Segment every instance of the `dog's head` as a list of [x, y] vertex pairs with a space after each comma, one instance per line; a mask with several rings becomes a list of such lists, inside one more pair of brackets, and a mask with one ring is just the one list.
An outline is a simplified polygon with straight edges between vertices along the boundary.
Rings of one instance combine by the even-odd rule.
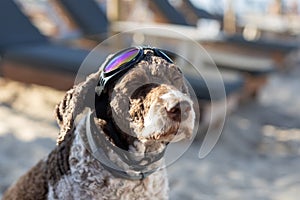
[[172, 64], [161, 58], [153, 55], [153, 52], [147, 51], [144, 59], [140, 62], [117, 81], [112, 91], [110, 104], [113, 118], [117, 125], [126, 132], [142, 141], [160, 141], [167, 142], [176, 141], [191, 137], [194, 125], [195, 115], [192, 101], [189, 94], [187, 85], [183, 75], [176, 65]]
[[[120, 132], [120, 138], [124, 139], [128, 144], [132, 141], [137, 140], [143, 143], [150, 142], [162, 142], [167, 143], [191, 137], [193, 132], [195, 117], [195, 113], [193, 103], [190, 96], [188, 87], [183, 75], [177, 66], [154, 54], [152, 50], [144, 50], [144, 56], [142, 60], [120, 77], [109, 85], [106, 90], [107, 94], [107, 104], [99, 103], [104, 100], [102, 96], [96, 95], [94, 109], [98, 116], [104, 116], [102, 120], [107, 122], [101, 124], [113, 124]], [[86, 105], [86, 94], [94, 93], [101, 71], [100, 71], [88, 77], [86, 81], [76, 86], [68, 92], [64, 99], [57, 107], [56, 112], [58, 121], [61, 126], [61, 131], [58, 140], [58, 144], [62, 141], [67, 133], [71, 131], [74, 124], [74, 119], [83, 109]], [[102, 128], [109, 137], [109, 129]]]

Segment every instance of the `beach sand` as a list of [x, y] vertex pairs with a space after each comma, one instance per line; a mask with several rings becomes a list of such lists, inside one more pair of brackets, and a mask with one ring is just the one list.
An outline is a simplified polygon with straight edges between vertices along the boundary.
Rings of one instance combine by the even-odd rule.
[[[170, 186], [170, 199], [179, 200], [185, 199], [210, 200], [249, 200], [298, 200], [300, 195], [300, 174], [299, 170], [300, 164], [300, 95], [299, 91], [300, 83], [300, 68], [296, 67], [286, 72], [277, 72], [270, 76], [268, 83], [261, 91], [256, 101], [244, 102], [228, 117], [222, 134], [217, 144], [211, 153], [203, 159], [198, 158], [200, 142], [195, 141], [179, 160], [168, 167], [168, 171]], [[5, 189], [15, 181], [40, 159], [44, 158], [55, 147], [55, 140], [58, 130], [53, 113], [55, 104], [59, 102], [65, 93], [50, 88], [18, 83], [0, 79], [0, 198]], [[183, 148], [179, 143], [178, 148]]]

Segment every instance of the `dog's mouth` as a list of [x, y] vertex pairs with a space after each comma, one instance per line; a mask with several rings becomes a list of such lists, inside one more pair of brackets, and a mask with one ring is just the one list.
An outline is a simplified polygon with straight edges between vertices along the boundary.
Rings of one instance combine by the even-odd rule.
[[136, 135], [136, 137], [145, 142], [151, 140], [167, 142], [176, 141], [183, 139], [190, 136], [192, 131], [185, 126], [190, 126], [194, 118], [194, 113], [192, 101], [190, 99], [187, 94], [185, 94], [170, 86], [162, 84], [162, 85], [149, 84], [137, 89], [132, 95], [130, 103], [130, 111], [129, 111], [131, 120], [130, 125]]

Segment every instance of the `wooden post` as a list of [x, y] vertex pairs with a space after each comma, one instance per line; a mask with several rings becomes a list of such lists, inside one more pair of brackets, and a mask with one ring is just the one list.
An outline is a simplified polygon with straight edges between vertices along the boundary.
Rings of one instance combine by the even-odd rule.
[[282, 0], [274, 0], [270, 6], [268, 11], [270, 14], [277, 15], [282, 15], [283, 13], [283, 4]]
[[120, 17], [120, 10], [121, 0], [111, 0], [107, 1], [107, 16], [109, 20], [109, 21], [113, 22], [111, 21], [117, 21], [121, 20]]
[[234, 34], [236, 31], [236, 21], [235, 16], [234, 5], [233, 7], [234, 0], [228, 0], [227, 5], [227, 7], [224, 12], [224, 31], [229, 34]]

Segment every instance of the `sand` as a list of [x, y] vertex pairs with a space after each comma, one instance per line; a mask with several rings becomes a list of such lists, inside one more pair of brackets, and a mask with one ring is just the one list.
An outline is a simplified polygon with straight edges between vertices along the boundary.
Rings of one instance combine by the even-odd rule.
[[[240, 105], [235, 112], [228, 116], [221, 138], [211, 153], [203, 159], [198, 158], [200, 143], [195, 141], [180, 159], [167, 168], [170, 182], [170, 194], [172, 200], [192, 199], [203, 200], [241, 200], [251, 200], [255, 199], [262, 200], [298, 200], [300, 195], [300, 117], [299, 113], [300, 107], [300, 95], [299, 91], [300, 81], [300, 68], [295, 67], [285, 72], [277, 72], [270, 76], [268, 83], [261, 91], [256, 101], [245, 102]], [[44, 158], [55, 145], [55, 138], [58, 130], [53, 113], [54, 106], [62, 97], [64, 93], [46, 87], [27, 85], [0, 79], [0, 197], [6, 188], [40, 159]]]

